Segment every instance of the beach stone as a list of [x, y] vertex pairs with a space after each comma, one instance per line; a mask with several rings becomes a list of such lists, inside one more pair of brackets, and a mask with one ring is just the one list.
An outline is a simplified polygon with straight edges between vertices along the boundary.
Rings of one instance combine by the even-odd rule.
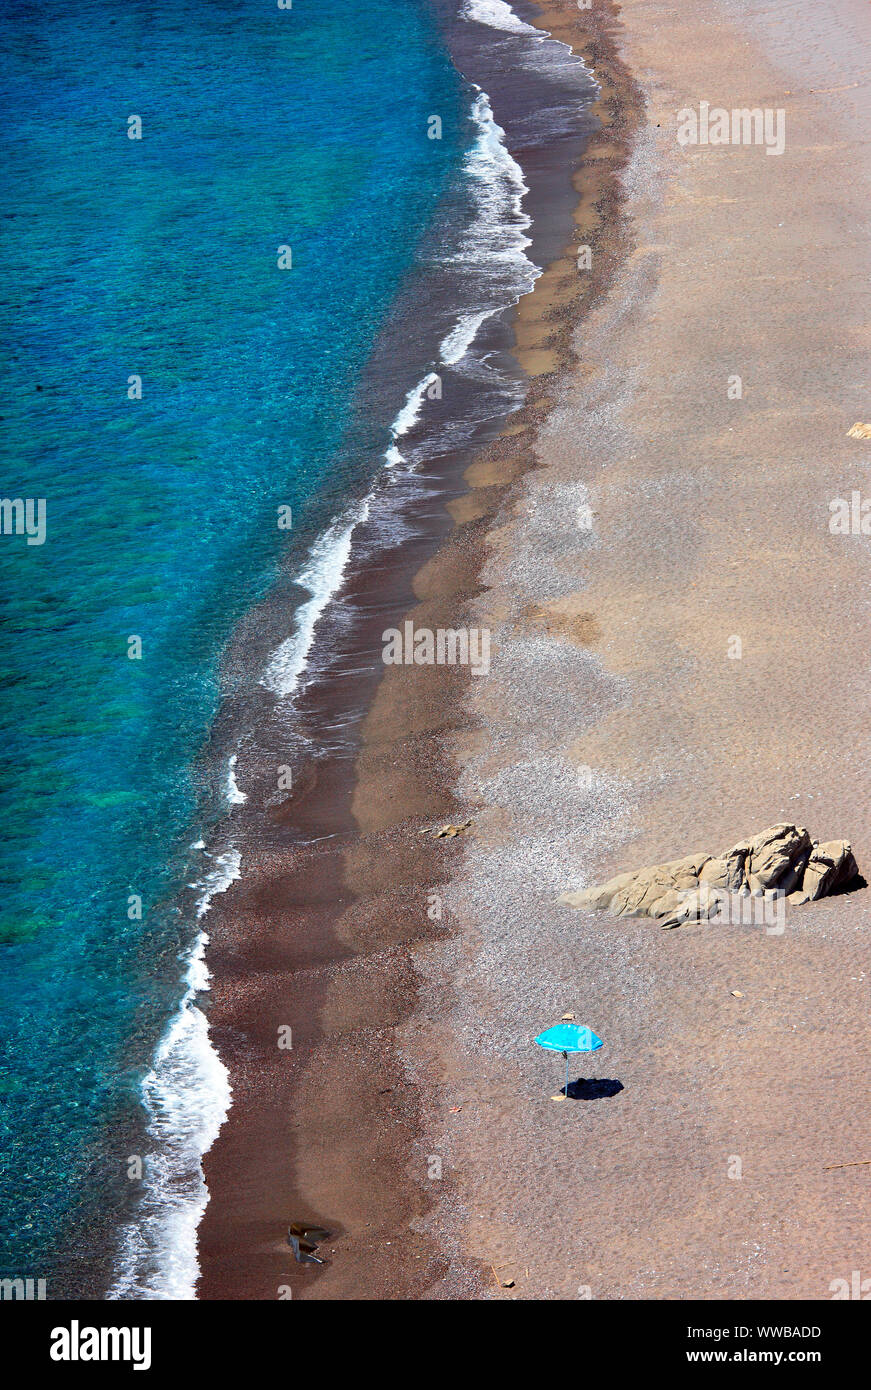
[[700, 872], [700, 882], [730, 892], [739, 892], [745, 881], [745, 865], [749, 846], [736, 846], [726, 854], [709, 859]]
[[805, 828], [782, 822], [716, 856], [697, 854], [619, 874], [602, 885], [560, 895], [558, 901], [577, 909], [607, 910], [613, 918], [649, 916], [667, 930], [690, 922], [718, 917], [725, 894], [748, 893], [756, 897], [772, 893], [782, 894], [796, 905], [825, 896], [854, 877], [859, 871], [847, 841], [814, 842]]
[[800, 888], [789, 896], [789, 901], [799, 905], [830, 894], [856, 876], [858, 869], [850, 844], [844, 840], [814, 844], [803, 874]]
[[590, 907], [596, 910], [602, 910], [608, 907], [616, 893], [623, 887], [628, 885], [636, 878], [636, 874], [632, 872], [626, 872], [615, 877], [604, 884], [589, 889], [561, 894], [558, 901], [578, 909]]
[[719, 892], [707, 885], [703, 885], [690, 892], [682, 892], [677, 907], [660, 919], [659, 924], [663, 929], [671, 929], [699, 920], [706, 920], [718, 913], [720, 904]]
[[681, 902], [681, 896], [679, 892], [673, 889], [667, 892], [655, 902], [649, 911], [649, 915], [656, 918], [663, 917], [674, 912]]
[[609, 909], [612, 915], [631, 916], [639, 916], [648, 915], [650, 908], [671, 888], [671, 882], [667, 875], [658, 867], [638, 875], [634, 882], [618, 892], [611, 904]]
[[812, 843], [808, 830], [789, 824], [780, 824], [769, 828], [751, 841], [749, 848], [749, 862], [745, 870], [751, 893], [771, 888], [779, 888], [781, 883], [794, 877], [793, 871], [796, 865], [801, 864], [802, 870], [811, 854]]

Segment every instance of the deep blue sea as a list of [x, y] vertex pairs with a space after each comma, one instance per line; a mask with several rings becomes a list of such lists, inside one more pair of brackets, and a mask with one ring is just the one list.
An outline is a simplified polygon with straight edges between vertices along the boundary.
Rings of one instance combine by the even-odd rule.
[[[446, 55], [427, 0], [295, 0], [291, 11], [264, 0], [75, 0], [51, 8], [7, 0], [0, 13], [3, 197], [0, 279], [2, 497], [46, 499], [45, 544], [0, 535], [2, 818], [2, 1165], [0, 1273], [49, 1277], [60, 1262], [63, 1289], [88, 1288], [87, 1231], [126, 1214], [129, 1158], [140, 1121], [142, 1075], [183, 991], [181, 967], [194, 925], [175, 905], [217, 806], [210, 804], [196, 766], [218, 704], [219, 658], [238, 619], [268, 590], [291, 547], [300, 557], [389, 446], [391, 417], [371, 421], [371, 451], [339, 450], [366, 358], [437, 205], [469, 148], [469, 90]], [[394, 414], [415, 382], [397, 376]], [[428, 118], [441, 117], [442, 139], [427, 139]], [[293, 531], [278, 526], [281, 506], [293, 508]], [[130, 116], [141, 118], [142, 139], [130, 139]], [[281, 246], [291, 247], [291, 268], [278, 268]]]

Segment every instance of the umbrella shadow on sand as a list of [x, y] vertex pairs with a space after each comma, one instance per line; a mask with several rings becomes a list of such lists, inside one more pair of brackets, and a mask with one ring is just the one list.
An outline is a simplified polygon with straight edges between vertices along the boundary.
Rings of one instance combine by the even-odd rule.
[[603, 1079], [597, 1078], [589, 1079], [579, 1078], [568, 1083], [568, 1088], [563, 1088], [561, 1093], [571, 1100], [592, 1100], [608, 1098], [612, 1098], [620, 1093], [624, 1088], [622, 1083], [616, 1079]]

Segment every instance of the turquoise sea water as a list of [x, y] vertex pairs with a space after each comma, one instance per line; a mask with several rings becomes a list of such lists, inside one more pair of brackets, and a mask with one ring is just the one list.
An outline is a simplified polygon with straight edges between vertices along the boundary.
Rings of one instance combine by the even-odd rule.
[[[17, 535], [0, 535], [0, 656], [2, 1023], [0, 1273], [48, 1276], [74, 1230], [85, 1269], [90, 1215], [121, 1210], [142, 1072], [181, 992], [177, 958], [192, 929], [173, 902], [190, 869], [189, 848], [211, 813], [196, 764], [217, 706], [219, 658], [236, 621], [268, 589], [289, 546], [303, 551], [388, 443], [390, 419], [370, 422], [372, 451], [338, 451], [367, 356], [445, 187], [461, 167], [469, 96], [441, 45], [427, 1], [297, 0], [290, 12], [262, 0], [160, 0], [160, 4], [81, 0], [50, 9], [8, 0], [0, 15], [2, 134], [5, 193], [0, 277], [2, 497], [46, 498], [48, 536], [40, 547]], [[290, 538], [275, 522], [279, 504], [292, 505], [296, 524]], [[441, 142], [425, 138], [432, 112], [444, 122]], [[292, 246], [292, 270], [276, 267], [281, 244]], [[143, 140], [128, 139], [129, 116], [141, 116]], [[142, 379], [142, 400], [128, 400], [128, 378]], [[133, 635], [141, 638], [142, 660], [127, 657]], [[414, 382], [397, 379], [395, 409]]]

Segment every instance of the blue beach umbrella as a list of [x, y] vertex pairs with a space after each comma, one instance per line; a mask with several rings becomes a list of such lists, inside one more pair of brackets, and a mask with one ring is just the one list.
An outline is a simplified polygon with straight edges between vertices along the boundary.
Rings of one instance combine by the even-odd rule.
[[562, 1052], [566, 1061], [565, 1097], [568, 1099], [569, 1053], [586, 1053], [595, 1051], [603, 1047], [603, 1042], [589, 1027], [566, 1023], [561, 1023], [546, 1030], [535, 1038], [535, 1042], [545, 1049]]

